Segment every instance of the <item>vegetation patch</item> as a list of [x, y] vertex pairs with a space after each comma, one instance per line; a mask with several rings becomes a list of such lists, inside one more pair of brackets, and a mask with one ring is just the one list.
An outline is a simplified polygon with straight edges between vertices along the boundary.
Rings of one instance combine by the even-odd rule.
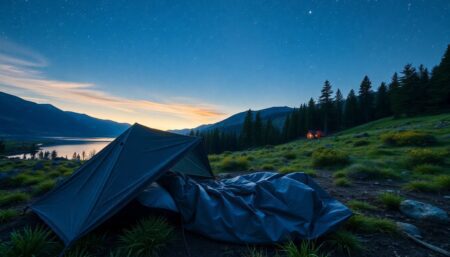
[[284, 152], [283, 155], [284, 158], [288, 160], [292, 160], [296, 159], [297, 155], [293, 152], [289, 151], [288, 152]]
[[3, 209], [5, 210], [0, 210], [0, 224], [3, 224], [8, 222], [15, 217], [18, 216], [19, 212], [17, 210], [13, 209]]
[[342, 178], [337, 178], [334, 180], [334, 184], [337, 186], [343, 187], [347, 187], [351, 185], [350, 181], [346, 178], [344, 177], [340, 177]]
[[401, 202], [402, 200], [403, 202], [404, 198], [397, 194], [386, 192], [385, 192], [378, 195], [378, 199], [387, 209], [394, 210], [398, 210]]
[[347, 202], [347, 205], [353, 210], [357, 210], [362, 211], [360, 210], [369, 211], [373, 211], [377, 209], [376, 207], [366, 202], [357, 200], [351, 200]]
[[398, 132], [394, 132], [382, 134], [381, 137], [382, 142], [388, 145], [397, 146], [428, 146], [433, 145], [437, 142], [436, 138], [432, 135], [428, 134], [424, 132], [414, 131], [400, 131]]
[[359, 238], [350, 232], [345, 230], [340, 230], [333, 233], [329, 236], [328, 237], [326, 241], [326, 244], [330, 246], [330, 248], [335, 249], [337, 252], [347, 254], [345, 255], [350, 256], [353, 254], [361, 252], [363, 249], [363, 247]]
[[419, 164], [413, 168], [413, 172], [417, 173], [418, 174], [430, 175], [433, 174], [439, 174], [444, 172], [444, 169], [440, 166], [432, 164]]
[[128, 230], [125, 230], [122, 236], [120, 236], [120, 243], [122, 251], [130, 256], [139, 257], [158, 256], [158, 252], [173, 238], [173, 227], [169, 225], [164, 218], [149, 217], [139, 221], [137, 225]]
[[370, 144], [370, 141], [366, 140], [357, 140], [359, 141], [355, 141], [353, 144], [354, 147], [357, 147], [366, 146]]
[[54, 187], [56, 183], [55, 180], [49, 179], [47, 179], [40, 182], [40, 183], [33, 187], [34, 193], [37, 194], [42, 194], [49, 191], [50, 190]]
[[60, 244], [56, 242], [56, 239], [50, 230], [47, 229], [40, 226], [34, 228], [26, 227], [21, 230], [13, 231], [10, 235], [10, 241], [2, 243], [1, 250], [3, 252], [0, 252], [2, 257], [40, 257], [57, 256], [57, 253], [60, 248]]
[[354, 164], [347, 168], [345, 172], [349, 177], [359, 179], [397, 179], [401, 176], [400, 175], [394, 171], [389, 169], [384, 169], [379, 167], [375, 164], [371, 163], [361, 163], [357, 164]]
[[345, 225], [349, 230], [356, 231], [364, 233], [396, 233], [397, 229], [396, 224], [391, 220], [382, 218], [370, 217], [359, 214], [353, 216], [347, 221]]
[[321, 248], [321, 245], [317, 246], [314, 242], [304, 240], [298, 245], [291, 241], [286, 244], [282, 246], [282, 250], [285, 254], [286, 257], [326, 257], [329, 255], [327, 254], [322, 252], [320, 248]]
[[442, 152], [438, 151], [434, 151], [430, 149], [413, 149], [408, 152], [408, 157], [407, 161], [410, 166], [414, 166], [422, 164], [442, 164], [445, 160], [444, 155]]
[[334, 149], [321, 148], [312, 153], [312, 163], [314, 167], [327, 167], [344, 166], [350, 163], [350, 159], [348, 154], [341, 151], [334, 150]]
[[0, 206], [4, 206], [10, 204], [16, 203], [25, 202], [30, 200], [30, 196], [27, 193], [23, 192], [16, 192], [0, 191]]
[[249, 161], [247, 157], [243, 156], [235, 157], [227, 156], [220, 162], [220, 166], [222, 170], [227, 171], [238, 171], [247, 170], [249, 166]]

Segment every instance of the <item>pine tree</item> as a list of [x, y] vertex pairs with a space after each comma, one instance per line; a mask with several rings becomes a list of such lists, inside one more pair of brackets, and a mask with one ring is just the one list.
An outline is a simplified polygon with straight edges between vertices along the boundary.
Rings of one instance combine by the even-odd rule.
[[189, 136], [195, 136], [194, 130], [192, 128], [189, 133]]
[[328, 80], [326, 80], [323, 87], [321, 91], [321, 95], [319, 99], [321, 113], [323, 118], [323, 128], [326, 135], [328, 132], [330, 120], [332, 116], [333, 106], [333, 102], [332, 93], [333, 95], [332, 87]]
[[282, 131], [282, 138], [283, 142], [285, 142], [289, 140], [289, 134], [291, 123], [291, 115], [287, 115], [285, 119], [285, 120]]
[[402, 77], [400, 77], [400, 101], [401, 111], [408, 116], [414, 115], [418, 113], [420, 109], [417, 102], [420, 97], [418, 91], [419, 77], [415, 68], [410, 64], [406, 64], [402, 72]]
[[450, 107], [450, 45], [448, 45], [445, 53], [439, 65], [434, 68], [432, 72], [432, 76], [430, 80], [430, 107], [434, 110], [448, 110]]
[[390, 110], [390, 103], [388, 94], [388, 90], [386, 85], [383, 81], [378, 89], [376, 93], [375, 114], [377, 119], [385, 117], [391, 115]]
[[259, 110], [256, 114], [255, 121], [253, 126], [254, 144], [254, 145], [258, 146], [262, 145], [262, 126], [263, 126]]
[[349, 93], [345, 102], [344, 114], [344, 118], [345, 126], [348, 128], [357, 125], [357, 116], [359, 112], [358, 111], [358, 102], [357, 98], [353, 89], [349, 91]]
[[401, 92], [400, 84], [399, 82], [397, 73], [394, 73], [390, 84], [389, 85], [389, 97], [391, 112], [394, 116], [395, 118], [399, 118], [402, 114]]
[[251, 109], [249, 109], [246, 114], [243, 125], [241, 135], [241, 141], [243, 146], [245, 147], [249, 147], [252, 145], [253, 139], [252, 130], [253, 132], [253, 115]]
[[371, 82], [367, 75], [365, 76], [362, 81], [359, 89], [359, 103], [360, 111], [361, 115], [359, 120], [364, 123], [369, 122], [372, 118], [373, 108], [372, 93], [371, 86]]
[[343, 127], [344, 126], [343, 121], [344, 100], [343, 96], [339, 88], [336, 92], [334, 103], [335, 117], [335, 127], [337, 130], [341, 130]]
[[315, 102], [313, 98], [310, 98], [309, 102], [308, 103], [306, 119], [306, 124], [307, 130], [310, 130], [317, 129], [317, 120], [316, 107]]

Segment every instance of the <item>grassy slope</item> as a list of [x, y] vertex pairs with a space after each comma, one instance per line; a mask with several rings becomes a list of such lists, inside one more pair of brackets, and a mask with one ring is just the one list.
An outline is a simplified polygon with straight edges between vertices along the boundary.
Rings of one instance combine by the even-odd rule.
[[[282, 172], [302, 171], [314, 175], [318, 169], [323, 169], [335, 171], [344, 171], [362, 166], [372, 169], [377, 169], [388, 178], [397, 178], [404, 183], [410, 180], [430, 180], [437, 174], [421, 174], [411, 171], [415, 168], [408, 164], [409, 152], [415, 148], [428, 149], [434, 154], [441, 156], [445, 160], [437, 166], [440, 175], [449, 173], [448, 165], [450, 164], [450, 114], [439, 115], [400, 119], [386, 118], [356, 127], [319, 140], [309, 140], [301, 139], [285, 144], [273, 147], [264, 147], [252, 150], [231, 153], [227, 152], [219, 155], [211, 155], [210, 160], [215, 173], [238, 170], [276, 170]], [[388, 132], [411, 130], [422, 132], [436, 137], [438, 143], [432, 146], [425, 147], [409, 146], [386, 146], [379, 137]], [[331, 149], [348, 155], [350, 159], [350, 167], [343, 166], [318, 168], [313, 166], [312, 154], [320, 148]], [[359, 138], [354, 136], [367, 132], [368, 136]]]

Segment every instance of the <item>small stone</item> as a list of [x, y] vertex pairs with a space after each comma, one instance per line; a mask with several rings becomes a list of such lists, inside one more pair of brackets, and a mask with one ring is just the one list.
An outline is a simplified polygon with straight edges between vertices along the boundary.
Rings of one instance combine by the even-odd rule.
[[397, 227], [402, 231], [413, 236], [417, 238], [422, 238], [420, 230], [414, 225], [409, 223], [400, 222], [396, 222]]
[[403, 200], [400, 205], [400, 211], [405, 215], [411, 218], [422, 220], [428, 220], [438, 222], [448, 222], [449, 219], [447, 213], [443, 210], [437, 207], [430, 204], [425, 203], [413, 200]]

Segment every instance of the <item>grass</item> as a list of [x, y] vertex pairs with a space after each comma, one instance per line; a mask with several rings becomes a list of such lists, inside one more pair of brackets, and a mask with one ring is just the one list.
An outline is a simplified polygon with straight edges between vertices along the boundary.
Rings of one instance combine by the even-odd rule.
[[428, 164], [426, 163], [424, 164], [420, 164], [414, 167], [413, 170], [414, 173], [426, 175], [431, 175], [440, 174], [444, 172], [444, 169], [440, 166], [432, 164]]
[[13, 183], [13, 185], [25, 186], [32, 185], [36, 184], [40, 182], [44, 179], [44, 176], [42, 174], [38, 173], [34, 174], [30, 173], [21, 173], [11, 179], [11, 183]]
[[433, 135], [424, 132], [418, 131], [409, 130], [407, 131], [403, 131], [386, 133], [381, 135], [381, 141], [387, 145], [396, 146], [427, 146], [434, 145], [437, 140]]
[[361, 210], [368, 211], [373, 211], [377, 209], [375, 206], [363, 201], [355, 200], [351, 200], [347, 202], [347, 204], [352, 210], [363, 211]]
[[267, 253], [264, 252], [264, 251], [256, 249], [257, 248], [251, 248], [246, 251], [248, 252], [241, 257], [267, 257]]
[[222, 170], [227, 171], [236, 171], [247, 170], [249, 165], [249, 163], [248, 158], [243, 156], [235, 157], [227, 156], [221, 161], [220, 165]]
[[0, 206], [3, 206], [15, 203], [19, 203], [29, 201], [30, 199], [30, 195], [24, 192], [14, 192], [0, 191]]
[[55, 180], [49, 179], [45, 179], [33, 187], [33, 192], [36, 194], [42, 194], [49, 191], [50, 190], [54, 187], [56, 183]]
[[347, 221], [345, 225], [349, 230], [354, 231], [365, 233], [396, 233], [397, 229], [396, 224], [391, 220], [383, 218], [379, 218], [366, 216], [359, 214], [353, 216]]
[[161, 218], [150, 217], [141, 220], [132, 228], [124, 231], [123, 235], [121, 235], [119, 241], [120, 241], [121, 249], [124, 253], [128, 254], [134, 257], [145, 257], [158, 256], [158, 251], [162, 249], [173, 237], [173, 228], [167, 223], [165, 219]]
[[344, 166], [350, 163], [349, 155], [347, 153], [340, 151], [332, 149], [325, 148], [321, 148], [312, 153], [312, 165], [319, 168], [328, 167]]
[[26, 227], [21, 230], [13, 231], [10, 235], [10, 240], [2, 244], [2, 257], [41, 257], [56, 256], [60, 246], [56, 241], [51, 231], [45, 228], [39, 226], [34, 228]]
[[293, 152], [289, 151], [288, 152], [284, 152], [283, 155], [284, 158], [288, 160], [292, 160], [296, 159], [297, 155]]
[[370, 144], [370, 141], [366, 140], [357, 140], [359, 141], [355, 141], [353, 144], [354, 147], [357, 147], [366, 146]]
[[350, 180], [344, 177], [340, 177], [342, 178], [337, 178], [334, 180], [334, 184], [337, 186], [342, 187], [347, 187], [351, 185], [350, 181], [348, 181]]
[[322, 253], [320, 247], [321, 249], [321, 245], [317, 246], [314, 242], [305, 240], [300, 243], [300, 245], [296, 245], [294, 242], [290, 241], [286, 244], [282, 246], [282, 250], [285, 254], [286, 257], [327, 257], [328, 255], [329, 254]]
[[348, 176], [352, 178], [363, 179], [367, 179], [371, 180], [376, 179], [398, 179], [400, 175], [393, 170], [378, 167], [377, 165], [371, 162], [364, 162], [366, 163], [362, 163], [354, 164], [348, 167], [345, 171], [347, 175]]
[[400, 206], [401, 201], [405, 200], [404, 199], [403, 197], [397, 194], [386, 192], [385, 192], [378, 195], [378, 201], [380, 201], [387, 209], [394, 210], [398, 210]]
[[15, 217], [19, 215], [19, 212], [17, 210], [13, 209], [3, 209], [5, 210], [0, 210], [0, 224], [3, 224], [8, 222], [14, 218]]
[[438, 192], [448, 190], [450, 190], [450, 175], [441, 175], [434, 177], [431, 181], [419, 180], [415, 180], [408, 183], [403, 187], [406, 190], [412, 191], [431, 192]]
[[88, 249], [80, 247], [74, 247], [76, 248], [69, 250], [66, 254], [65, 252], [64, 257], [94, 257], [88, 250]]
[[350, 232], [345, 230], [338, 230], [327, 237], [326, 244], [331, 248], [336, 250], [337, 252], [347, 254], [345, 255], [350, 256], [353, 254], [361, 252], [364, 249], [359, 238]]
[[422, 164], [442, 164], [444, 161], [444, 153], [441, 152], [436, 150], [428, 149], [413, 149], [408, 152], [408, 156], [407, 161], [409, 165], [414, 167], [414, 166]]

